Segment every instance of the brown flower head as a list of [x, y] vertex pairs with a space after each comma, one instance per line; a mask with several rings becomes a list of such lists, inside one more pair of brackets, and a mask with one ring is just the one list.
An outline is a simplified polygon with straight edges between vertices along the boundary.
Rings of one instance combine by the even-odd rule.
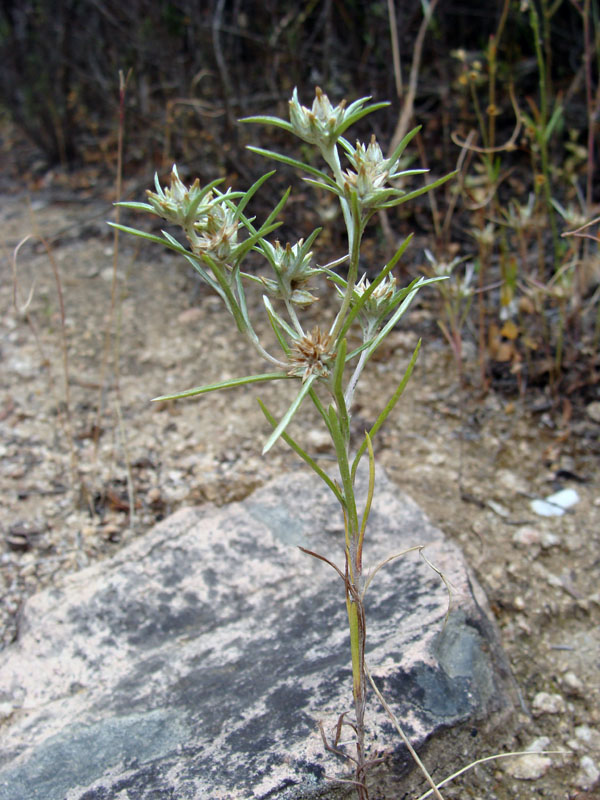
[[330, 372], [330, 363], [335, 357], [335, 352], [331, 351], [332, 340], [329, 334], [323, 333], [317, 325], [311, 332], [295, 342], [294, 350], [289, 359], [290, 365], [289, 376], [302, 377], [303, 383], [312, 375], [319, 377], [326, 377]]

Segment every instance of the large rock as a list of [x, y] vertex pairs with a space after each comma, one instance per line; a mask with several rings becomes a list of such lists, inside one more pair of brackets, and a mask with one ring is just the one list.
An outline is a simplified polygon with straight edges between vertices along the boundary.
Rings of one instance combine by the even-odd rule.
[[[344, 532], [339, 509], [325, 487], [309, 474], [285, 474], [243, 501], [220, 509], [209, 506], [180, 510], [112, 558], [72, 576], [64, 585], [31, 597], [24, 610], [18, 640], [3, 655], [0, 665], [0, 708], [7, 716], [0, 732], [0, 800], [211, 800], [224, 799], [333, 797], [334, 785], [324, 775], [345, 775], [346, 764], [325, 750], [317, 727], [320, 720], [331, 732], [341, 712], [351, 709], [349, 650], [343, 583], [331, 568], [299, 551], [299, 543], [342, 564]], [[445, 624], [449, 596], [439, 577], [415, 552], [392, 561], [378, 572], [367, 594], [368, 662], [384, 694], [416, 747], [445, 730], [504, 715], [510, 707], [509, 679], [482, 596], [458, 551], [380, 471], [364, 554], [370, 566], [413, 545], [427, 544], [426, 555], [452, 584], [452, 608]], [[398, 736], [373, 695], [367, 716], [371, 754], [386, 756], [385, 781], [395, 783], [409, 761]]]

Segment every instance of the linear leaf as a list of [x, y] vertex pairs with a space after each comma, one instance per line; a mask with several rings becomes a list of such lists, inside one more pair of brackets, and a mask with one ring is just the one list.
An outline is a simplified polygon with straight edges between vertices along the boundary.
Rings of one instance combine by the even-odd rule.
[[248, 149], [252, 152], [278, 161], [315, 176], [324, 182], [331, 185], [335, 185], [335, 182], [324, 172], [312, 166], [291, 157], [258, 147], [248, 145]]
[[407, 384], [416, 363], [421, 344], [420, 338], [402, 379], [396, 390], [384, 408], [380, 413], [375, 423], [368, 432], [368, 439], [366, 437], [359, 448], [353, 461], [351, 473], [354, 480], [358, 466], [363, 455], [368, 446], [368, 441], [373, 439], [397, 403]]
[[431, 190], [438, 187], [454, 177], [458, 171], [454, 171], [434, 181], [404, 195], [400, 198], [380, 204], [382, 205], [378, 208], [390, 208], [402, 204]]
[[263, 116], [253, 116], [239, 119], [238, 121], [242, 123], [254, 123], [274, 125], [290, 132], [293, 133], [294, 131], [293, 127], [290, 122], [286, 121], [274, 116], [265, 115]]
[[190, 389], [185, 391], [172, 394], [159, 396], [152, 399], [152, 402], [171, 400], [186, 398], [219, 390], [233, 388], [254, 383], [285, 379], [290, 377], [284, 373], [279, 372], [277, 373], [268, 373], [255, 375], [234, 379], [230, 379], [220, 382]]
[[[345, 505], [342, 495], [332, 479], [327, 474], [301, 446], [288, 434], [284, 432], [280, 436], [313, 470], [326, 484], [343, 507]], [[277, 423], [275, 419], [266, 408], [262, 401], [258, 399], [260, 407], [269, 423], [275, 428]]]
[[299, 408], [302, 402], [310, 390], [317, 377], [316, 375], [311, 375], [302, 385], [298, 394], [288, 409], [267, 441], [262, 451], [265, 455], [280, 437]]

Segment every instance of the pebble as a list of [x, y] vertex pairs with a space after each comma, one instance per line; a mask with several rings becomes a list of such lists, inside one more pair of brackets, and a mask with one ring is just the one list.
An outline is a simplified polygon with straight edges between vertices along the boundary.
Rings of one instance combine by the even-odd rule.
[[518, 494], [527, 494], [529, 491], [529, 487], [527, 482], [517, 474], [507, 469], [499, 469], [495, 476], [498, 483], [508, 490]]
[[532, 704], [532, 709], [534, 716], [539, 716], [543, 714], [557, 714], [564, 713], [566, 709], [566, 705], [563, 697], [559, 694], [555, 693], [540, 692], [535, 695]]
[[600, 401], [594, 401], [587, 405], [586, 412], [590, 419], [595, 422], [600, 423]]
[[562, 516], [566, 510], [579, 502], [579, 494], [573, 489], [567, 488], [553, 494], [543, 499], [536, 499], [530, 502], [530, 506], [533, 512], [540, 516], [549, 517]]
[[580, 760], [580, 768], [575, 778], [575, 785], [585, 791], [589, 791], [600, 782], [600, 770], [592, 758], [587, 755], [583, 755]]
[[428, 464], [435, 466], [440, 466], [444, 464], [446, 460], [446, 457], [444, 453], [437, 451], [435, 451], [430, 453], [426, 456], [426, 460]]
[[541, 543], [543, 534], [540, 530], [532, 526], [523, 526], [515, 531], [512, 538], [514, 544], [519, 547], [526, 548], [534, 545], [538, 545]]
[[580, 725], [575, 728], [575, 735], [577, 739], [594, 749], [600, 751], [600, 731], [597, 730], [587, 725]]
[[550, 531], [545, 531], [541, 537], [540, 544], [544, 550], [560, 545], [561, 541], [560, 536]]
[[539, 752], [548, 749], [550, 742], [549, 737], [539, 737], [531, 742], [527, 748], [528, 754], [513, 757], [506, 759], [504, 766], [505, 771], [514, 778], [521, 780], [535, 780], [543, 776], [552, 765], [552, 758]]
[[523, 611], [525, 609], [526, 605], [525, 601], [523, 597], [519, 595], [518, 595], [514, 597], [513, 602], [514, 608], [519, 611]]
[[582, 682], [574, 672], [568, 670], [562, 677], [562, 683], [567, 694], [581, 696], [584, 694], [585, 690], [584, 684]]
[[161, 501], [162, 497], [160, 488], [156, 487], [152, 487], [154, 488], [149, 489], [146, 495], [146, 499], [149, 504], [157, 503]]

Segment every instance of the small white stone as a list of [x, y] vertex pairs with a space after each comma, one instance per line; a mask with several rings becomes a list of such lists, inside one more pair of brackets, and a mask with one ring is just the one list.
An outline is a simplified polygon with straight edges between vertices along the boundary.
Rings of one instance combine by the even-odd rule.
[[556, 546], [560, 545], [561, 541], [560, 537], [556, 534], [549, 531], [547, 531], [542, 534], [541, 541], [541, 545], [543, 549], [549, 549]]
[[446, 457], [442, 452], [436, 451], [437, 452], [432, 452], [427, 455], [426, 459], [427, 463], [436, 466], [440, 466], [445, 463]]
[[540, 544], [542, 538], [542, 534], [540, 530], [531, 526], [523, 526], [516, 530], [512, 537], [512, 541], [516, 546], [526, 548], [531, 546]]
[[535, 780], [543, 776], [552, 765], [552, 760], [549, 756], [543, 755], [540, 751], [547, 750], [550, 743], [549, 737], [540, 737], [536, 739], [526, 748], [527, 754], [506, 759], [504, 766], [505, 771], [514, 778], [521, 780]]
[[587, 755], [583, 755], [580, 760], [580, 768], [575, 778], [575, 782], [578, 787], [586, 791], [591, 790], [600, 781], [600, 771], [592, 758]]
[[600, 401], [594, 401], [586, 406], [586, 412], [589, 417], [595, 422], [600, 423]]
[[565, 701], [562, 696], [556, 693], [539, 692], [534, 698], [532, 704], [532, 711], [535, 716], [539, 716], [543, 714], [557, 714], [564, 713], [566, 709]]
[[600, 731], [587, 725], [580, 725], [575, 728], [575, 734], [578, 739], [583, 742], [591, 748], [600, 751]]
[[513, 604], [516, 610], [520, 611], [524, 610], [526, 605], [523, 597], [519, 595], [517, 595], [513, 600]]
[[518, 493], [525, 494], [529, 491], [529, 487], [526, 481], [525, 481], [515, 473], [509, 470], [501, 469], [496, 473], [495, 480], [506, 489]]
[[583, 694], [584, 690], [584, 686], [582, 682], [574, 672], [568, 670], [562, 677], [562, 682], [568, 694], [577, 694], [575, 695]]
[[533, 511], [540, 516], [549, 517], [558, 516], [562, 516], [567, 509], [579, 502], [579, 495], [574, 489], [568, 488], [550, 495], [545, 500], [537, 499], [531, 501], [530, 506]]

